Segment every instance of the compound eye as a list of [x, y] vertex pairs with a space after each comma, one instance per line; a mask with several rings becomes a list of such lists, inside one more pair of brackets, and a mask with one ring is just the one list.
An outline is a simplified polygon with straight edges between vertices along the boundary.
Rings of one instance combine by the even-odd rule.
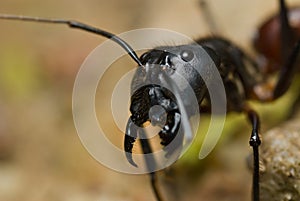
[[180, 54], [181, 59], [186, 62], [187, 62], [191, 61], [194, 57], [194, 53], [190, 50], [183, 50]]

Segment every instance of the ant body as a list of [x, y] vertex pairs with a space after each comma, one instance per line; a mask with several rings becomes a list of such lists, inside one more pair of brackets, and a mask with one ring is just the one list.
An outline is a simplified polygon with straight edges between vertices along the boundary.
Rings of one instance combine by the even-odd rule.
[[[278, 0], [280, 5], [280, 16], [269, 21], [279, 22], [279, 28], [276, 33], [271, 32], [276, 36], [270, 43], [264, 43], [268, 37], [264, 35], [269, 32], [270, 22], [266, 22], [259, 30], [259, 34], [255, 43], [258, 50], [265, 58], [269, 65], [264, 65], [258, 64], [241, 50], [241, 49], [226, 39], [215, 36], [196, 40], [197, 44], [203, 48], [213, 61], [217, 68], [224, 84], [227, 100], [227, 112], [233, 111], [246, 114], [252, 126], [252, 130], [249, 143], [253, 150], [253, 182], [252, 197], [253, 201], [259, 201], [259, 146], [261, 142], [259, 134], [260, 121], [258, 115], [247, 103], [248, 100], [256, 100], [262, 102], [266, 102], [275, 100], [283, 95], [289, 87], [297, 67], [297, 57], [300, 49], [299, 32], [294, 30], [289, 22], [287, 9], [284, 0]], [[196, 95], [200, 110], [204, 108], [203, 101], [209, 104], [204, 106], [209, 108], [210, 99], [207, 89], [207, 84], [199, 74], [192, 69], [201, 69], [198, 49], [190, 44], [173, 47], [171, 46], [158, 47], [145, 53], [139, 58], [135, 52], [124, 40], [113, 34], [76, 21], [69, 20], [37, 18], [32, 17], [9, 15], [0, 15], [0, 19], [7, 19], [62, 24], [66, 24], [72, 28], [76, 28], [91, 32], [105, 37], [111, 39], [122, 47], [138, 65], [132, 84], [133, 91], [130, 108], [131, 115], [128, 120], [124, 141], [124, 151], [128, 161], [134, 166], [136, 165], [132, 157], [132, 149], [139, 136], [144, 135], [142, 127], [147, 122], [162, 118], [159, 114], [154, 114], [150, 118], [148, 114], [152, 106], [159, 105], [166, 111], [166, 119], [165, 124], [160, 125], [161, 129], [159, 133], [162, 146], [167, 146], [177, 137], [182, 138], [181, 136], [186, 130], [179, 129], [184, 117], [180, 108], [179, 100], [167, 89], [155, 84], [146, 84], [154, 79], [161, 77], [166, 80], [170, 79], [172, 83], [169, 85], [174, 85], [178, 80], [171, 75], [175, 72], [182, 74], [192, 87]], [[151, 172], [151, 183], [158, 201], [163, 200], [158, 190], [156, 182], [155, 173]], [[144, 154], [151, 153], [152, 149], [147, 139], [140, 139]], [[278, 81], [274, 84], [270, 83], [268, 78], [271, 72], [279, 71]], [[277, 51], [273, 54], [268, 48], [274, 41], [281, 41], [277, 47]], [[182, 144], [176, 144], [175, 149], [180, 149]], [[134, 88], [144, 83], [144, 87]], [[184, 93], [184, 89], [180, 89], [178, 93]], [[174, 150], [167, 150], [167, 155]]]

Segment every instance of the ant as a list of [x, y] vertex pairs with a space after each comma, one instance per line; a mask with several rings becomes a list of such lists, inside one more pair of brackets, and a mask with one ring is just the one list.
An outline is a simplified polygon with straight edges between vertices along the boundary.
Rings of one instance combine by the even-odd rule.
[[[30, 21], [46, 23], [65, 24], [72, 28], [79, 29], [100, 35], [110, 39], [119, 44], [138, 65], [132, 84], [133, 90], [130, 108], [131, 115], [128, 120], [124, 140], [124, 152], [129, 163], [136, 166], [132, 156], [132, 150], [137, 138], [141, 143], [143, 154], [153, 153], [152, 148], [147, 139], [140, 139], [138, 138], [145, 135], [143, 128], [145, 123], [159, 124], [161, 128], [159, 135], [162, 145], [166, 147], [176, 138], [182, 139], [181, 143], [177, 143], [172, 149], [165, 149], [167, 157], [182, 146], [183, 134], [188, 130], [179, 126], [186, 120], [185, 110], [180, 107], [181, 101], [168, 89], [156, 84], [151, 84], [152, 79], [162, 79], [161, 82], [168, 82], [171, 88], [175, 88], [175, 93], [179, 94], [186, 92], [181, 88], [176, 87], [177, 78], [171, 76], [176, 72], [182, 74], [192, 87], [196, 95], [200, 111], [209, 112], [210, 106], [210, 99], [206, 84], [212, 84], [213, 79], [206, 83], [195, 69], [201, 69], [199, 54], [199, 50], [195, 45], [191, 44], [176, 46], [168, 46], [158, 47], [148, 51], [139, 57], [127, 42], [112, 33], [91, 26], [83, 23], [71, 20], [42, 18], [1, 14], [0, 19]], [[259, 115], [247, 103], [248, 99], [263, 102], [274, 101], [283, 95], [288, 89], [292, 81], [293, 76], [297, 69], [297, 59], [300, 49], [299, 32], [293, 27], [289, 20], [287, 7], [284, 0], [278, 0], [280, 7], [279, 15], [266, 22], [261, 26], [255, 43], [258, 51], [265, 58], [266, 64], [254, 61], [240, 48], [227, 39], [217, 36], [202, 38], [196, 41], [210, 57], [214, 63], [222, 79], [225, 88], [228, 112], [237, 112], [246, 114], [252, 126], [249, 143], [253, 150], [253, 167], [252, 201], [259, 201], [259, 148], [261, 141], [259, 132], [260, 126]], [[161, 125], [156, 119], [163, 119], [162, 115], [158, 112], [149, 117], [149, 110], [157, 104], [166, 111], [165, 123]], [[151, 184], [158, 201], [162, 201], [163, 199], [158, 189], [155, 172], [150, 172]], [[278, 72], [278, 79], [274, 85], [268, 79], [274, 72]], [[273, 21], [278, 26], [277, 31], [273, 31]], [[277, 44], [275, 49], [269, 44]], [[144, 83], [144, 87], [136, 87]], [[295, 8], [292, 12], [299, 12]], [[270, 38], [268, 33], [275, 37]]]

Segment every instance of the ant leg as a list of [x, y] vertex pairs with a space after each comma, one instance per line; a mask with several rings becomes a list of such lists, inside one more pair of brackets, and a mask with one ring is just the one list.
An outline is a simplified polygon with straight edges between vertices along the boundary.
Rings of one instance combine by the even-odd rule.
[[218, 33], [221, 33], [219, 29], [218, 28], [216, 21], [214, 18], [214, 15], [213, 15], [209, 6], [206, 0], [200, 0], [199, 2], [200, 8], [203, 14], [203, 16], [207, 25], [208, 25], [209, 31], [210, 31], [212, 35], [221, 35]]
[[127, 159], [130, 164], [136, 167], [137, 167], [137, 164], [133, 161], [132, 156], [132, 152], [133, 144], [134, 144], [136, 140], [138, 135], [140, 136], [141, 147], [143, 151], [146, 165], [150, 173], [149, 173], [151, 184], [151, 186], [154, 192], [157, 201], [163, 201], [160, 193], [158, 189], [156, 177], [155, 172], [151, 172], [156, 168], [156, 163], [154, 157], [151, 153], [153, 153], [152, 150], [151, 146], [148, 141], [146, 137], [146, 134], [142, 128], [135, 125], [130, 117], [127, 124], [126, 130], [126, 134], [124, 140], [124, 149], [126, 156]]
[[295, 73], [297, 67], [296, 62], [297, 64], [297, 58], [299, 53], [300, 45], [300, 40], [297, 42], [295, 47], [291, 50], [293, 46], [296, 39], [288, 19], [288, 12], [285, 0], [279, 0], [280, 10], [281, 35], [281, 45], [282, 49], [281, 54], [283, 62], [285, 65], [280, 72], [278, 81], [277, 82], [273, 92], [273, 99], [275, 99], [279, 97], [285, 93], [289, 87], [291, 83], [293, 76]]
[[253, 149], [253, 171], [252, 196], [252, 200], [254, 201], [258, 201], [260, 200], [259, 189], [259, 146], [261, 143], [261, 141], [259, 135], [259, 131], [260, 123], [258, 114], [253, 110], [248, 108], [246, 108], [246, 112], [250, 121], [252, 125], [252, 132], [249, 143], [250, 145]]
[[279, 77], [274, 89], [273, 94], [273, 99], [275, 99], [279, 97], [285, 93], [291, 84], [292, 80], [297, 69], [297, 59], [299, 55], [300, 51], [300, 39], [296, 44], [296, 45], [292, 51], [292, 52], [288, 59], [286, 64], [282, 69], [279, 74]]
[[[152, 150], [151, 146], [146, 138], [146, 135], [143, 129], [139, 129], [139, 135], [140, 135], [142, 139], [140, 139], [141, 145], [143, 151], [146, 164], [149, 171], [153, 170], [156, 165], [155, 159], [154, 158], [152, 154], [149, 153], [153, 153]], [[157, 201], [163, 201], [160, 191], [158, 189], [156, 176], [155, 172], [150, 172], [149, 175], [150, 176], [151, 186], [155, 195]]]
[[291, 27], [288, 16], [288, 10], [286, 5], [285, 0], [279, 0], [280, 12], [279, 10], [280, 16], [280, 23], [281, 41], [281, 53], [282, 61], [285, 62], [289, 59], [289, 56], [291, 52], [290, 48], [293, 47], [295, 40], [295, 36]]

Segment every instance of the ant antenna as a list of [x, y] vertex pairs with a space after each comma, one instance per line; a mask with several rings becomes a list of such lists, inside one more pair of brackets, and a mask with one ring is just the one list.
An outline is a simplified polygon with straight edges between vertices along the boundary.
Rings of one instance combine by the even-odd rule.
[[120, 38], [114, 34], [91, 26], [77, 21], [72, 20], [58, 19], [42, 18], [38, 17], [22, 16], [18, 15], [0, 14], [0, 19], [14, 20], [25, 21], [35, 22], [48, 23], [61, 24], [65, 24], [72, 28], [75, 28], [83, 30], [97, 34], [112, 40], [121, 46], [129, 55], [139, 66], [143, 66], [139, 58], [135, 52], [131, 47], [130, 45]]

